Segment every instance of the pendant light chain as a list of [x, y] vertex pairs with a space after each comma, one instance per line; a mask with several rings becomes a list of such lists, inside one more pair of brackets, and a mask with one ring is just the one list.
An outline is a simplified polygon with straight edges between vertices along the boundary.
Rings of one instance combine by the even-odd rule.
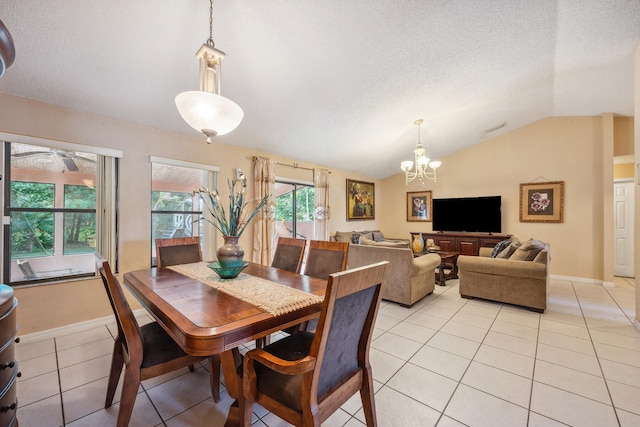
[[214, 47], [214, 42], [212, 36], [212, 30], [213, 24], [212, 24], [213, 4], [213, 0], [210, 0], [210, 6], [209, 11], [210, 15], [209, 24], [209, 38], [207, 41], [207, 45], [211, 47]]

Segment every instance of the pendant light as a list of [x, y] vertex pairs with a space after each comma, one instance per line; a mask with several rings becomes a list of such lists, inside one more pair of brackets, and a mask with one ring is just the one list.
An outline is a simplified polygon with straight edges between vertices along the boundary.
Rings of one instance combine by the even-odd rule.
[[211, 143], [211, 138], [231, 132], [239, 125], [244, 115], [243, 111], [236, 103], [221, 95], [221, 63], [225, 53], [215, 48], [212, 36], [212, 22], [213, 0], [210, 0], [209, 18], [209, 38], [195, 54], [199, 61], [199, 90], [183, 92], [176, 96], [175, 101], [178, 110], [183, 119], [193, 128], [207, 137], [207, 143]]

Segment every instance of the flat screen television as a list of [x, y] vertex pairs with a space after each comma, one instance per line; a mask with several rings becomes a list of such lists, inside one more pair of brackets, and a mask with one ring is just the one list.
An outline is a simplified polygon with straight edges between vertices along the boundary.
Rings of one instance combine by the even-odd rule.
[[433, 215], [433, 221], [432, 225], [434, 231], [453, 232], [476, 232], [501, 233], [501, 196], [489, 196], [487, 197], [475, 197], [455, 198], [433, 199], [432, 203]]

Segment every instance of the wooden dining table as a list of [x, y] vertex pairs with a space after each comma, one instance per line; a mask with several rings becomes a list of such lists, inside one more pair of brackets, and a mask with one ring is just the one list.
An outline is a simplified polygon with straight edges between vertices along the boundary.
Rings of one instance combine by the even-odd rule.
[[[237, 375], [237, 368], [241, 362], [238, 346], [318, 316], [321, 309], [321, 303], [317, 303], [282, 314], [274, 315], [250, 303], [230, 295], [196, 279], [192, 278], [168, 268], [151, 268], [124, 273], [123, 283], [150, 314], [173, 338], [187, 354], [199, 356], [220, 355], [227, 390], [230, 396], [236, 400], [236, 405], [231, 408], [226, 425], [235, 425], [237, 421], [237, 400], [242, 399], [241, 382]], [[249, 263], [243, 273], [323, 297], [327, 281], [253, 263]]]

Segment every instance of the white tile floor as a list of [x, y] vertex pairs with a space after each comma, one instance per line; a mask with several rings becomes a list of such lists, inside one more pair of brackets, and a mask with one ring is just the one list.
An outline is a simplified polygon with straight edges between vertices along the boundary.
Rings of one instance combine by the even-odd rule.
[[[552, 279], [548, 310], [541, 315], [522, 308], [485, 301], [460, 299], [456, 280], [451, 280], [410, 309], [383, 300], [372, 345], [371, 360], [375, 379], [378, 423], [381, 427], [434, 426], [640, 426], [640, 332], [631, 324], [635, 314], [635, 283], [633, 279], [616, 278], [616, 288]], [[27, 337], [16, 348], [22, 375], [18, 385], [20, 427], [74, 426], [114, 426], [118, 408], [103, 409], [114, 325], [106, 326], [35, 342]], [[222, 426], [231, 400], [224, 392], [220, 403], [214, 404], [209, 391], [207, 373], [202, 365], [193, 374], [186, 371], [143, 382], [136, 403], [130, 426]], [[364, 425], [359, 399], [354, 397], [322, 425], [352, 427]], [[260, 408], [255, 409], [254, 426], [280, 427], [288, 425]]]

